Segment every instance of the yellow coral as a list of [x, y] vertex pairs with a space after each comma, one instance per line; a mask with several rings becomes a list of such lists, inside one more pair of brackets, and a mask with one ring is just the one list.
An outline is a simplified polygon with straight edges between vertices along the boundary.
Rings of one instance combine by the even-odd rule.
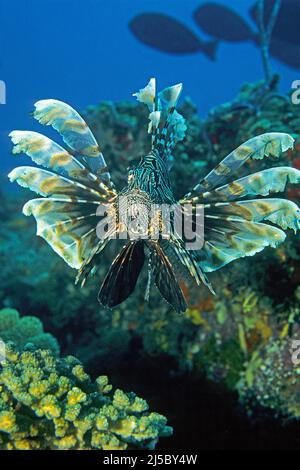
[[61, 410], [58, 403], [57, 399], [52, 395], [46, 395], [40, 402], [38, 406], [36, 408], [36, 414], [39, 416], [45, 416], [50, 419], [59, 417], [61, 413]]
[[40, 381], [36, 381], [31, 383], [29, 387], [29, 393], [35, 398], [41, 398], [45, 395], [48, 390], [49, 386], [47, 382], [42, 380]]
[[83, 366], [78, 364], [79, 365], [74, 366], [72, 370], [72, 374], [79, 380], [83, 382], [84, 381], [88, 380], [89, 378], [88, 374], [85, 372]]
[[16, 418], [15, 414], [11, 411], [4, 411], [0, 412], [0, 431], [6, 432], [9, 433], [13, 432], [16, 428]]
[[[152, 439], [155, 444], [159, 436], [170, 434], [171, 429], [167, 427], [165, 418], [154, 413], [148, 414], [148, 403], [131, 393], [127, 394], [117, 389], [114, 394], [106, 376], [100, 376], [94, 384], [77, 359], [69, 357], [60, 360], [48, 351], [39, 350], [17, 353], [10, 344], [7, 359], [0, 371], [0, 449], [18, 449], [22, 450], [41, 449], [92, 449], [121, 450], [131, 446], [147, 446]], [[18, 419], [22, 425], [22, 430], [18, 429]]]
[[86, 394], [81, 390], [77, 387], [74, 387], [68, 392], [67, 397], [67, 401], [69, 405], [74, 405], [82, 402], [85, 401], [86, 397]]

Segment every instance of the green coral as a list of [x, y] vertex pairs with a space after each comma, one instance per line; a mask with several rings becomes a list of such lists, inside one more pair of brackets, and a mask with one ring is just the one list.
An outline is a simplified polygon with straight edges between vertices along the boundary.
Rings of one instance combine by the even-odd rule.
[[105, 376], [99, 377], [95, 382], [87, 375], [79, 361], [73, 357], [57, 358], [50, 351], [40, 350], [19, 352], [11, 344], [6, 343], [6, 359], [0, 372], [0, 448], [9, 450], [14, 449], [28, 450], [41, 449], [88, 449], [121, 450], [128, 448], [153, 448], [159, 437], [171, 435], [171, 428], [166, 425], [166, 418], [157, 413], [149, 412], [147, 403], [133, 393], [125, 393], [120, 390], [113, 391]]
[[59, 354], [59, 346], [57, 340], [53, 335], [44, 332], [42, 323], [39, 318], [32, 316], [25, 316], [20, 318], [18, 311], [10, 308], [5, 308], [0, 310], [0, 338], [4, 341], [10, 340], [21, 350], [29, 343], [34, 345], [36, 348], [47, 349], [51, 350], [55, 354]]

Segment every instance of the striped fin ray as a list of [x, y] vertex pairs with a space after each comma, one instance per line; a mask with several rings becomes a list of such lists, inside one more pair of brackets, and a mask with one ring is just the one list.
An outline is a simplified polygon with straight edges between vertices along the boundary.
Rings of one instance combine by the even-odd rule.
[[168, 257], [158, 242], [149, 242], [154, 254], [152, 265], [152, 269], [154, 281], [164, 299], [178, 312], [183, 312], [186, 310], [187, 306], [183, 293], [179, 285], [177, 280], [171, 263]]
[[206, 285], [213, 294], [215, 294], [212, 286], [207, 277], [198, 264], [194, 256], [193, 257], [193, 252], [186, 250], [184, 246], [184, 242], [180, 239], [172, 235], [171, 240], [171, 245], [179, 260], [186, 268], [190, 274], [195, 280], [198, 285], [201, 285], [202, 281]]
[[71, 197], [98, 200], [99, 205], [101, 201], [107, 201], [107, 195], [86, 186], [79, 182], [71, 180], [61, 175], [56, 174], [46, 170], [34, 167], [22, 166], [24, 167], [18, 167], [11, 171], [8, 176], [11, 182], [15, 181], [21, 186], [29, 189], [44, 197], [59, 195], [66, 198]]
[[172, 108], [169, 112], [166, 122], [161, 132], [158, 132], [154, 141], [153, 148], [156, 149], [165, 160], [169, 159], [175, 146], [177, 142], [184, 139], [187, 127], [185, 123], [185, 120], [181, 114], [177, 112], [175, 108]]
[[229, 203], [219, 203], [209, 206], [208, 210], [210, 215], [217, 215], [221, 217], [235, 217], [256, 222], [269, 221], [279, 226], [284, 230], [289, 228], [294, 230], [295, 232], [300, 229], [300, 208], [293, 202], [285, 199], [275, 198], [248, 200]]
[[176, 110], [176, 106], [182, 90], [182, 83], [164, 89], [161, 93], [156, 94], [156, 82], [153, 77], [146, 87], [133, 94], [139, 101], [147, 105], [149, 112], [149, 118], [150, 122], [148, 131], [152, 136], [152, 150], [158, 152], [166, 161], [171, 153], [176, 143], [184, 138], [186, 129], [185, 120]]
[[213, 215], [209, 214], [205, 216], [205, 239], [203, 247], [197, 254], [197, 260], [204, 272], [210, 272], [219, 269], [233, 260], [247, 256], [252, 256], [261, 251], [267, 246], [276, 247], [285, 240], [286, 235], [281, 229], [263, 223], [238, 219], [238, 218]]
[[156, 80], [155, 78], [151, 78], [146, 86], [138, 91], [138, 92], [132, 94], [134, 95], [139, 102], [144, 103], [148, 108], [150, 112], [154, 112], [157, 107], [156, 100]]
[[262, 159], [268, 156], [279, 157], [281, 153], [293, 148], [294, 140], [289, 134], [281, 133], [266, 133], [253, 138], [249, 140], [240, 146], [221, 161], [202, 181], [193, 188], [193, 190], [184, 197], [183, 201], [187, 201], [194, 198], [205, 192], [210, 191], [222, 184], [231, 177], [233, 176], [234, 172], [240, 168], [248, 159]]
[[157, 98], [156, 93], [156, 78], [151, 78], [146, 86], [137, 92], [133, 94], [139, 102], [144, 103], [148, 107], [149, 113], [149, 118], [150, 122], [148, 128], [148, 133], [152, 135], [152, 145], [156, 135], [159, 131], [159, 126], [161, 114], [158, 108]]
[[42, 237], [52, 248], [58, 255], [62, 257], [69, 266], [78, 270], [89, 256], [95, 245], [99, 246], [99, 240], [97, 236], [96, 229], [99, 218], [96, 213], [99, 202], [93, 201], [77, 200], [75, 203], [72, 198], [68, 199], [50, 198], [39, 198], [28, 201], [23, 208], [23, 212], [26, 216], [33, 215], [37, 223], [37, 235]]
[[54, 129], [60, 133], [64, 141], [75, 154], [82, 158], [89, 168], [109, 186], [112, 185], [106, 163], [96, 140], [89, 127], [79, 113], [66, 103], [52, 99], [47, 100], [41, 100], [35, 103], [35, 110], [33, 114], [34, 118], [38, 120], [41, 124], [47, 125], [51, 125]]
[[182, 91], [182, 84], [180, 83], [173, 86], [165, 88], [163, 91], [158, 94], [158, 102], [162, 110], [162, 115], [163, 117], [161, 125], [158, 129], [153, 144], [153, 149], [157, 150], [166, 161], [170, 156], [172, 151], [178, 141], [183, 140], [187, 128], [183, 116], [176, 111], [176, 106]]
[[90, 172], [88, 168], [81, 162], [59, 145], [47, 137], [39, 133], [30, 131], [12, 131], [9, 135], [14, 145], [13, 150], [13, 154], [25, 153], [31, 158], [33, 162], [46, 168], [51, 169], [57, 173], [71, 178], [98, 189], [99, 187], [108, 194], [112, 194], [113, 191], [106, 186], [97, 176]]
[[98, 296], [99, 302], [103, 305], [111, 308], [119, 304], [128, 298], [130, 294], [134, 291], [139, 275], [143, 267], [145, 259], [144, 250], [144, 246], [142, 241], [135, 241], [129, 243], [122, 249], [113, 262], [101, 287]]
[[[75, 284], [77, 284], [80, 282], [81, 287], [83, 287], [88, 277], [94, 273], [99, 265], [101, 261], [102, 257], [102, 252], [107, 245], [110, 240], [110, 237], [114, 237], [119, 231], [120, 228], [118, 224], [112, 224], [104, 233], [102, 230], [102, 235], [100, 241], [90, 251], [89, 256], [85, 259], [80, 268], [76, 277]], [[105, 225], [107, 224], [104, 218], [100, 223], [103, 228], [103, 224]]]
[[98, 244], [90, 251], [89, 256], [85, 259], [80, 268], [76, 277], [75, 284], [80, 283], [81, 288], [85, 285], [87, 278], [95, 272], [97, 268], [100, 264], [102, 257], [102, 252], [105, 248], [109, 242], [109, 238], [104, 240], [100, 240]]
[[[214, 191], [202, 193], [203, 200], [216, 201], [226, 201], [234, 200], [249, 196], [257, 195], [266, 196], [272, 193], [282, 192], [285, 190], [287, 183], [295, 184], [300, 183], [300, 170], [290, 167], [277, 167], [268, 169], [243, 177], [228, 184], [215, 189]], [[197, 202], [194, 199], [193, 202]]]

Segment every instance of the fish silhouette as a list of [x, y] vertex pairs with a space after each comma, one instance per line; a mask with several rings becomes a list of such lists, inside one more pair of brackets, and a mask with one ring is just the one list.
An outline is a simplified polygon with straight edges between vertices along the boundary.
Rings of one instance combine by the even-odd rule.
[[[256, 46], [260, 48], [260, 38], [258, 28], [255, 32], [248, 23], [238, 14], [228, 7], [213, 2], [209, 2], [202, 5], [194, 11], [193, 16], [198, 26], [206, 33], [216, 38], [217, 40], [230, 42], [253, 41]], [[298, 24], [298, 20], [300, 17], [300, 0], [284, 0], [275, 24], [270, 43], [270, 55], [293, 68], [300, 69], [300, 32]], [[274, 0], [266, 0], [264, 3], [265, 7], [264, 14], [264, 20], [266, 25], [270, 17]], [[250, 9], [250, 13], [257, 25], [257, 3]]]
[[[282, 0], [281, 6], [279, 12], [272, 34], [272, 37], [279, 42], [290, 44], [294, 46], [300, 46], [300, 30], [299, 26], [300, 12], [300, 0]], [[274, 4], [274, 0], [264, 0], [264, 23], [267, 24], [269, 20]], [[258, 4], [257, 2], [250, 8], [250, 16], [258, 25], [257, 11]]]
[[[111, 240], [120, 237], [123, 245], [109, 268], [98, 295], [101, 304], [110, 308], [126, 300], [133, 292], [143, 267], [147, 267], [148, 277], [145, 297], [149, 300], [152, 283], [156, 285], [163, 298], [179, 312], [186, 311], [187, 303], [181, 285], [184, 280], [193, 281], [197, 286], [203, 283], [214, 292], [206, 273], [218, 270], [237, 258], [255, 255], [268, 246], [276, 247], [286, 239], [285, 230], [289, 228], [296, 232], [300, 227], [300, 210], [294, 202], [278, 197], [262, 198], [273, 193], [282, 193], [287, 183], [300, 183], [300, 171], [291, 167], [274, 167], [236, 179], [236, 173], [249, 159], [260, 160], [269, 156], [277, 157], [293, 147], [294, 139], [286, 133], [269, 133], [254, 137], [231, 152], [188, 193], [177, 202], [173, 194], [169, 171], [169, 166], [176, 143], [184, 139], [187, 128], [184, 117], [175, 109], [183, 86], [178, 84], [156, 93], [156, 79], [151, 79], [147, 86], [135, 93], [136, 98], [148, 107], [151, 151], [142, 157], [136, 167], [129, 170], [127, 185], [118, 191], [114, 185], [102, 152], [91, 131], [81, 116], [69, 105], [53, 99], [37, 101], [33, 116], [42, 124], [51, 126], [62, 136], [64, 148], [40, 133], [28, 131], [12, 131], [10, 136], [14, 145], [13, 154], [25, 153], [38, 165], [46, 168], [23, 166], [15, 168], [9, 175], [10, 180], [37, 193], [40, 197], [28, 201], [23, 208], [23, 214], [35, 216], [37, 224], [37, 234], [45, 239], [57, 254], [61, 256], [69, 266], [78, 270], [77, 281], [83, 285], [88, 277], [96, 272], [103, 261], [103, 251]], [[167, 208], [173, 208], [190, 225], [197, 224], [196, 214], [200, 206], [203, 215], [195, 235], [202, 241], [201, 246], [188, 247], [186, 232], [181, 231], [172, 212], [167, 224], [162, 212]], [[111, 217], [102, 219], [98, 209], [104, 209]]]
[[282, 62], [291, 67], [296, 69], [300, 69], [300, 45], [290, 44], [275, 38], [272, 38], [270, 45], [270, 54]]
[[136, 38], [144, 44], [161, 51], [173, 54], [184, 54], [201, 52], [212, 60], [215, 60], [216, 54], [216, 50], [218, 43], [216, 40], [208, 41], [203, 41], [181, 22], [169, 16], [157, 13], [146, 13], [135, 16], [129, 23], [129, 28]]
[[206, 3], [202, 5], [193, 12], [193, 17], [198, 26], [207, 34], [221, 40], [231, 42], [238, 42], [242, 41], [253, 40], [254, 33], [247, 22], [232, 10], [225, 6], [213, 2], [209, 3]]

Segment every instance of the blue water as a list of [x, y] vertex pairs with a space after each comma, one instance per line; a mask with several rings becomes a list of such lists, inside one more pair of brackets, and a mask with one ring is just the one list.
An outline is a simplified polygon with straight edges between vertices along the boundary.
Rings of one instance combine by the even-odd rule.
[[[223, 43], [219, 46], [217, 62], [212, 62], [202, 54], [193, 54], [185, 56], [174, 56], [150, 49], [137, 41], [128, 29], [128, 23], [134, 15], [148, 11], [155, 11], [169, 14], [182, 21], [203, 38], [208, 38], [198, 28], [192, 18], [192, 11], [204, 1], [197, 0], [10, 0], [0, 0], [0, 79], [5, 81], [7, 88], [7, 105], [0, 105], [0, 141], [1, 175], [7, 174], [8, 170], [16, 166], [16, 159], [10, 155], [11, 146], [7, 134], [13, 129], [25, 129], [40, 130], [41, 128], [29, 115], [35, 101], [46, 98], [56, 98], [67, 102], [79, 109], [102, 100], [122, 100], [131, 99], [131, 94], [146, 83], [154, 75], [161, 87], [180, 81], [184, 82], [184, 93], [192, 97], [198, 106], [200, 115], [204, 116], [210, 108], [233, 97], [243, 82], [261, 79], [263, 74], [259, 50], [252, 43], [230, 44]], [[289, 89], [293, 80], [300, 78], [300, 73], [272, 59], [273, 69], [282, 75], [281, 86], [283, 90]], [[218, 0], [224, 4], [230, 6], [250, 21], [248, 11], [254, 0]]]

